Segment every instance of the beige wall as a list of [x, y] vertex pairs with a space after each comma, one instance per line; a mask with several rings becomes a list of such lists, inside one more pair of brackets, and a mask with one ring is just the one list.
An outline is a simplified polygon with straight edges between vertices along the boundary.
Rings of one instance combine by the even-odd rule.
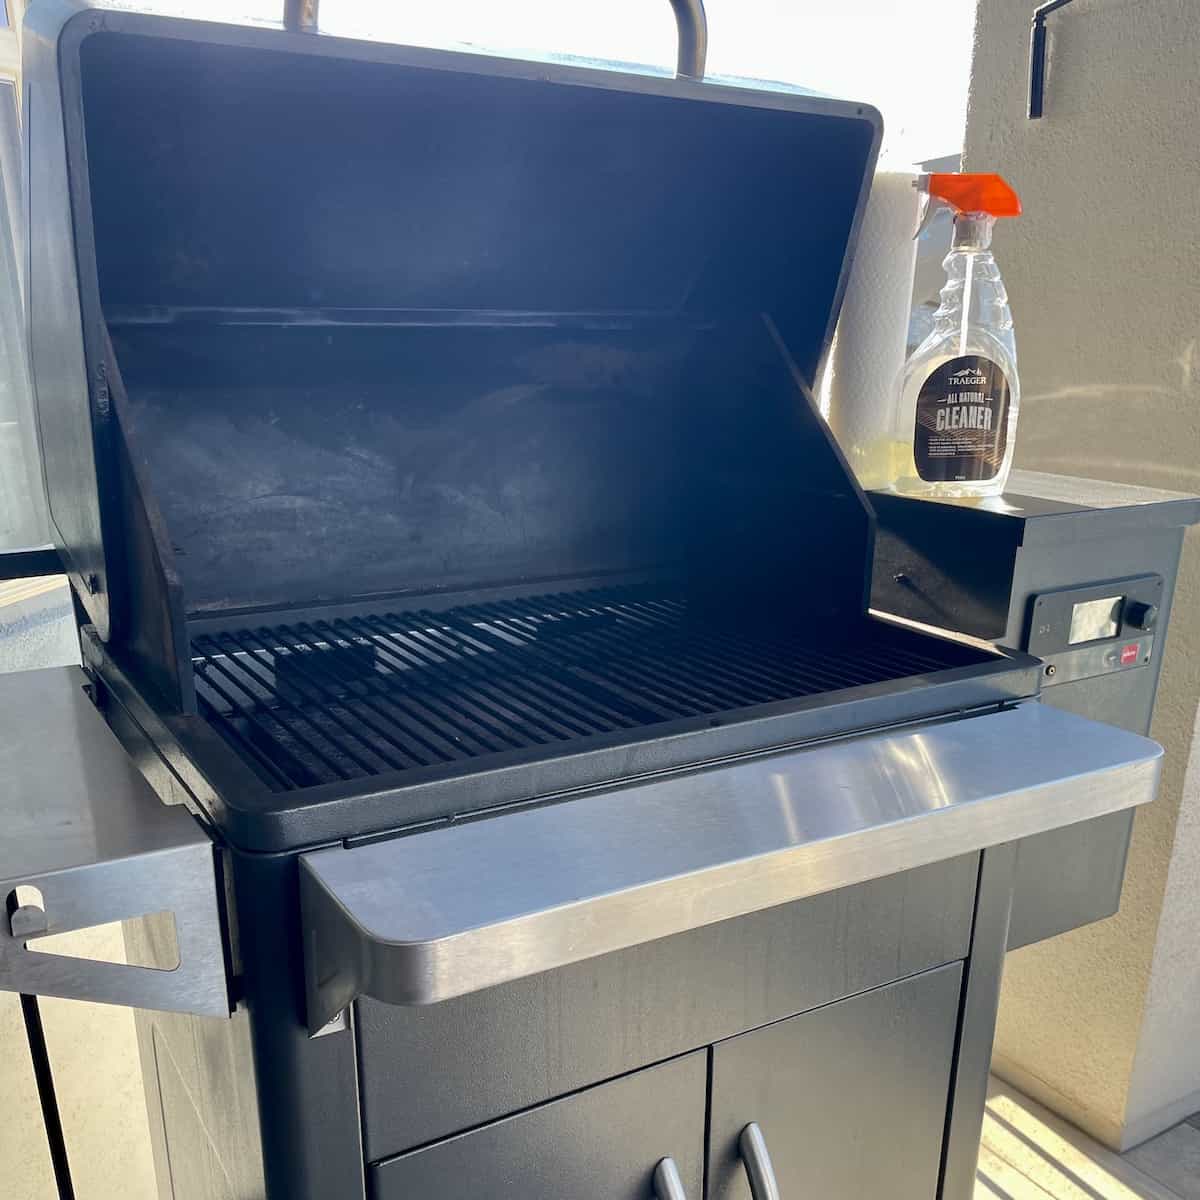
[[[1018, 466], [1196, 492], [1200, 489], [1200, 17], [1194, 0], [1079, 0], [1050, 18], [1052, 41], [1043, 121], [1025, 119], [1030, 4], [980, 0], [965, 152], [966, 170], [1001, 170], [1021, 192], [1027, 215], [998, 232], [995, 247], [1014, 305], [1023, 392], [1017, 455]], [[1200, 765], [1193, 764], [1200, 671], [1200, 545], [1193, 531], [1185, 551], [1153, 730], [1168, 752], [1160, 801], [1137, 816], [1121, 913], [1114, 919], [1009, 956], [996, 1048], [997, 1070], [1111, 1145], [1127, 1147], [1200, 1106]]]

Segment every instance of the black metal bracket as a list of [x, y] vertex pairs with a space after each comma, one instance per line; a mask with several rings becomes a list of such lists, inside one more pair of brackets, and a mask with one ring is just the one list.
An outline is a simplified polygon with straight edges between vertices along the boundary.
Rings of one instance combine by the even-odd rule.
[[[44, 1130], [59, 1200], [75, 1200], [72, 1176], [50, 1060], [37, 996], [22, 993], [19, 998], [35, 1082], [43, 1117]], [[17, 909], [16, 891], [5, 897], [3, 919], [10, 921]]]
[[64, 574], [65, 568], [57, 550], [52, 547], [9, 552], [0, 552], [0, 581]]
[[1050, 14], [1072, 2], [1072, 0], [1049, 0], [1036, 9], [1032, 18], [1030, 53], [1028, 119], [1033, 120], [1040, 119], [1043, 114], [1043, 104], [1045, 81], [1047, 38], [1046, 20]]

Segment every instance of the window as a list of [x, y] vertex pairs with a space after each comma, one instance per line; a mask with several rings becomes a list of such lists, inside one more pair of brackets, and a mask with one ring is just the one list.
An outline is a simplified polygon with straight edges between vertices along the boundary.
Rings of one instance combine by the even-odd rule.
[[[0, 287], [0, 565], [5, 551], [36, 549], [47, 542], [48, 536], [32, 422], [32, 403], [25, 350], [23, 303], [24, 227], [20, 125], [20, 21], [23, 15], [23, 0], [0, 0]], [[62, 576], [10, 580], [0, 575], [0, 672], [78, 662], [78, 647], [67, 584]]]
[[[780, 0], [705, 0], [709, 26], [708, 71], [716, 76], [781, 82], [875, 104], [884, 114], [888, 157], [911, 163], [961, 152], [975, 13], [974, 0], [930, 0], [919, 6], [908, 0], [842, 0], [837, 4]], [[675, 61], [675, 25], [668, 0], [441, 0], [436, 5], [415, 0], [320, 0], [320, 30], [350, 37], [489, 50], [514, 55], [567, 55], [670, 69]]]

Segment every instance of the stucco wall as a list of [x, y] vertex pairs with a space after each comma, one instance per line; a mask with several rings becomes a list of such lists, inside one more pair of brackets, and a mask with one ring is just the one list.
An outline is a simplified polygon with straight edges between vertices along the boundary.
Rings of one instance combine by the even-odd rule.
[[[1050, 17], [1051, 47], [1044, 120], [1030, 123], [1025, 116], [1031, 6], [1007, 0], [979, 0], [965, 155], [966, 170], [999, 169], [1020, 190], [1027, 215], [999, 230], [995, 248], [1012, 297], [1024, 394], [1017, 449], [1018, 466], [1196, 492], [1200, 487], [1200, 156], [1196, 146], [1200, 99], [1200, 22], [1194, 0], [1080, 0]], [[1137, 817], [1121, 911], [1114, 919], [1009, 956], [996, 1047], [997, 1070], [1110, 1145], [1124, 1148], [1200, 1106], [1200, 951], [1200, 766], [1193, 765], [1200, 672], [1200, 546], [1193, 531], [1185, 549], [1153, 730], [1168, 752], [1160, 800]]]

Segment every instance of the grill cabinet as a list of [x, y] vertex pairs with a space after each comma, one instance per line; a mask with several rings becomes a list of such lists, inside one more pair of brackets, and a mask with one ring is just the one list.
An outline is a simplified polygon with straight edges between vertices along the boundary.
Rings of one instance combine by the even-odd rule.
[[[480, 1195], [729, 1196], [770, 1176], [769, 1152], [799, 1121], [826, 1167], [777, 1150], [787, 1189], [968, 1195], [1018, 840], [1148, 801], [1158, 772], [1154, 743], [1040, 705], [1038, 659], [890, 620], [867, 610], [875, 519], [813, 405], [811, 389], [836, 317], [881, 130], [870, 107], [791, 92], [364, 43], [49, 2], [35, 9], [27, 36], [31, 340], [50, 515], [78, 604], [87, 681], [97, 703], [90, 754], [138, 765], [150, 788], [122, 800], [134, 814], [162, 802], [214, 847], [231, 1019], [201, 1018], [180, 988], [139, 1022], [165, 1196]], [[846, 1166], [847, 1121], [874, 1113], [880, 1153]], [[90, 995], [87, 977], [53, 984], [61, 995]], [[9, 929], [14, 963], [36, 928]], [[897, 1192], [892, 1162], [912, 1164]]]

